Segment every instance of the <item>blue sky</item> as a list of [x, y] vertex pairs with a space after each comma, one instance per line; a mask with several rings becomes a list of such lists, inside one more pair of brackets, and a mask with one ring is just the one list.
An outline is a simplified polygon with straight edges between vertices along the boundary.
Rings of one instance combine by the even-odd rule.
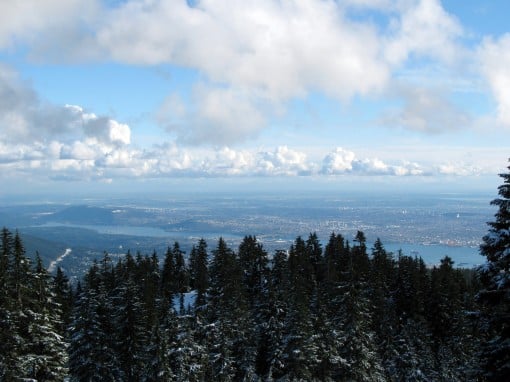
[[162, 189], [173, 184], [186, 188], [237, 184], [237, 188], [277, 184], [303, 184], [395, 187], [440, 188], [492, 188], [500, 182], [496, 174], [505, 169], [510, 152], [510, 26], [505, 18], [510, 12], [508, 1], [370, 0], [223, 1], [145, 0], [106, 1], [96, 0], [22, 0], [0, 3], [0, 183], [0, 195], [35, 190], [120, 190], [128, 186], [141, 189], [149, 185]]

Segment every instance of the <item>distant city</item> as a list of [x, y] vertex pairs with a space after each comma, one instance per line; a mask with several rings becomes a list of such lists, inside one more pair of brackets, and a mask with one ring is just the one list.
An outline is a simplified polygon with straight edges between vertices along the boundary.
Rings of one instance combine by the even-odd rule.
[[160, 196], [93, 199], [68, 202], [23, 203], [0, 205], [0, 225], [19, 230], [24, 239], [29, 257], [38, 250], [51, 272], [59, 265], [72, 276], [79, 276], [95, 258], [100, 258], [106, 250], [111, 256], [123, 256], [129, 249], [131, 253], [152, 254], [155, 250], [161, 260], [169, 246], [178, 241], [186, 252], [202, 237], [208, 241], [209, 250], [213, 250], [219, 237], [224, 237], [234, 250], [245, 235], [255, 235], [271, 255], [276, 250], [287, 250], [297, 236], [305, 237], [316, 231], [324, 248], [331, 233], [340, 233], [351, 242], [358, 230], [365, 232], [369, 249], [377, 238], [381, 239], [386, 248], [396, 254], [400, 250], [407, 255], [423, 257], [427, 264], [433, 265], [446, 255], [452, 257], [458, 267], [474, 267], [485, 260], [478, 252], [478, 247], [487, 230], [486, 222], [492, 220], [495, 210], [490, 204], [491, 195], [463, 194], [378, 194], [364, 193], [246, 194], [205, 196], [205, 194], [167, 197]]

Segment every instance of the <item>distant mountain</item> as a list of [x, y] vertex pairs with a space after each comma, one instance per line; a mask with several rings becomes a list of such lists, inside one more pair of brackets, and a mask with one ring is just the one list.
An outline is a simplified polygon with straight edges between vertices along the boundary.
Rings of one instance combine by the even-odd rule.
[[115, 216], [111, 209], [82, 205], [80, 206], [70, 206], [47, 217], [47, 220], [55, 222], [76, 224], [95, 225], [93, 224], [102, 225], [107, 225], [114, 224]]
[[23, 231], [20, 231], [20, 235], [22, 240], [25, 247], [27, 257], [34, 259], [37, 250], [43, 262], [44, 266], [48, 267], [50, 263], [64, 253], [66, 249], [66, 245], [61, 243], [43, 239], [42, 238], [23, 233]]

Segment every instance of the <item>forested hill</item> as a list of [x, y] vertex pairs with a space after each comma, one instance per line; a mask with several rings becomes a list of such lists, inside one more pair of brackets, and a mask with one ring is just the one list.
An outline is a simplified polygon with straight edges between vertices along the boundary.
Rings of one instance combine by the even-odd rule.
[[[510, 173], [500, 175], [505, 180], [492, 204], [499, 208], [480, 247], [488, 262], [477, 270], [457, 270], [449, 257], [443, 258], [439, 266], [427, 268], [422, 259], [387, 252], [379, 239], [368, 249], [363, 232], [358, 232], [351, 242], [341, 235], [333, 233], [324, 247], [313, 233], [306, 240], [298, 236], [288, 251], [278, 251], [270, 256], [254, 236], [246, 236], [235, 252], [222, 238], [210, 250], [203, 238], [193, 247], [186, 261], [178, 243], [168, 249], [161, 262], [157, 255], [128, 254], [115, 262], [105, 253], [101, 261], [93, 263], [82, 281], [73, 288], [59, 267], [55, 277], [49, 275], [39, 256], [31, 263], [18, 233], [14, 235], [5, 227], [1, 232], [0, 252], [0, 382], [33, 379], [40, 381], [61, 381], [68, 377], [73, 381], [426, 381], [510, 381]], [[195, 297], [190, 304], [185, 303], [184, 293]]]
[[[221, 238], [211, 251], [203, 239], [193, 247], [187, 263], [177, 242], [159, 261], [158, 254], [127, 256], [114, 263], [107, 254], [90, 268], [82, 282], [72, 291], [60, 269], [55, 278], [50, 278], [40, 260], [29, 266], [20, 238], [4, 228], [2, 236], [2, 266], [0, 276], [4, 286], [1, 298], [1, 370], [4, 381], [19, 376], [35, 378], [41, 381], [58, 381], [68, 374], [78, 381], [288, 380], [349, 380], [362, 381], [411, 380], [472, 380], [479, 369], [478, 351], [484, 338], [483, 327], [475, 297], [480, 287], [473, 270], [454, 269], [451, 259], [445, 257], [439, 266], [428, 270], [422, 259], [388, 253], [379, 240], [369, 249], [361, 231], [351, 243], [340, 235], [332, 234], [324, 248], [313, 233], [305, 240], [299, 236], [287, 252], [279, 251], [270, 257], [253, 236], [247, 236], [235, 252]], [[173, 299], [191, 291], [197, 296], [192, 305], [172, 304]]]

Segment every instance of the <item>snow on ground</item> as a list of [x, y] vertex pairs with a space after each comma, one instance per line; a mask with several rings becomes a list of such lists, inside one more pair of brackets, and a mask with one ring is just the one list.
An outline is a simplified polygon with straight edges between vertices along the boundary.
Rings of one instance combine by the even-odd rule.
[[71, 248], [67, 248], [64, 253], [55, 260], [51, 262], [48, 268], [47, 269], [49, 273], [55, 272], [54, 271], [58, 263], [60, 263], [64, 258], [70, 254], [71, 254], [72, 250]]
[[[194, 290], [183, 294], [183, 306], [185, 310], [188, 310], [188, 308], [192, 308], [194, 306], [197, 294], [197, 292], [198, 291]], [[180, 311], [180, 306], [181, 302], [180, 297], [182, 295], [178, 294], [173, 298], [172, 304], [175, 311], [179, 313]]]

